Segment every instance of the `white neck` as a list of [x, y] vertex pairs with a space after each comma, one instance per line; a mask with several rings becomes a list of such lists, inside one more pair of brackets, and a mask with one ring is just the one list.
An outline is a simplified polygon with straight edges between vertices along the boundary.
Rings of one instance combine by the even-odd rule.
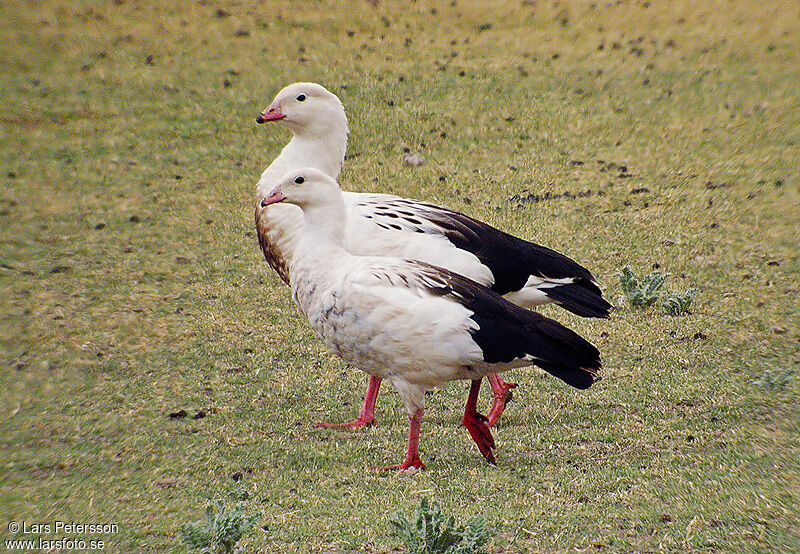
[[327, 175], [334, 179], [338, 178], [343, 167], [347, 144], [347, 132], [316, 135], [306, 134], [302, 135], [296, 134], [281, 154], [288, 150], [293, 159], [302, 159], [304, 167], [313, 167], [322, 171]]
[[263, 195], [268, 194], [280, 178], [290, 171], [307, 167], [312, 167], [318, 169], [334, 179], [338, 178], [342, 168], [347, 145], [347, 126], [345, 118], [339, 125], [332, 125], [326, 126], [326, 132], [305, 129], [301, 132], [293, 132], [293, 138], [283, 149], [279, 155], [262, 174], [257, 187], [259, 193]]
[[304, 235], [317, 240], [326, 242], [343, 249], [344, 245], [344, 234], [345, 206], [343, 200], [339, 199], [338, 205], [330, 205], [310, 207], [304, 208], [303, 213]]
[[[266, 197], [288, 172], [308, 167], [318, 169], [335, 180], [341, 172], [347, 145], [348, 131], [347, 120], [342, 107], [340, 112], [333, 114], [323, 122], [301, 129], [289, 127], [293, 134], [292, 140], [284, 147], [280, 154], [263, 172], [256, 187], [256, 201], [259, 202]], [[297, 206], [281, 203], [262, 210], [259, 220], [259, 238], [268, 246], [264, 253], [270, 259], [291, 270], [296, 249], [303, 234], [301, 212]], [[343, 227], [345, 218], [343, 213], [338, 219]], [[331, 236], [336, 240], [336, 230], [331, 230]]]
[[[333, 258], [350, 257], [344, 249], [344, 223], [346, 215], [346, 208], [341, 194], [336, 194], [335, 197], [330, 198], [324, 203], [303, 206], [303, 226], [294, 256], [292, 261], [306, 268], [316, 266], [323, 260]], [[294, 273], [294, 267], [290, 270]]]

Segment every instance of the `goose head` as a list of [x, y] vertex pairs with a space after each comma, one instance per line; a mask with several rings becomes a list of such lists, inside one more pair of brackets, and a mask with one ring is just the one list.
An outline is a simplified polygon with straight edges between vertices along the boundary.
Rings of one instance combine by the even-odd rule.
[[256, 123], [276, 122], [286, 126], [295, 134], [307, 135], [348, 134], [347, 121], [343, 105], [337, 96], [319, 84], [306, 82], [298, 82], [283, 88], [275, 97], [270, 105], [256, 117]]
[[288, 172], [261, 201], [260, 205], [262, 209], [275, 203], [285, 202], [299, 206], [305, 210], [333, 205], [342, 204], [341, 190], [336, 181], [318, 169], [310, 168], [305, 168]]

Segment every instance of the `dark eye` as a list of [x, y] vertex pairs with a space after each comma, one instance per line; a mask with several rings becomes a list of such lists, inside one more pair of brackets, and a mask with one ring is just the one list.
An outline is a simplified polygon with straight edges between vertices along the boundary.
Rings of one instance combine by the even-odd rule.
[[307, 96], [305, 94], [301, 94], [296, 97], [296, 99], [297, 101], [302, 102], [306, 100]]
[[297, 184], [303, 184], [305, 180], [303, 176], [299, 176], [293, 181]]

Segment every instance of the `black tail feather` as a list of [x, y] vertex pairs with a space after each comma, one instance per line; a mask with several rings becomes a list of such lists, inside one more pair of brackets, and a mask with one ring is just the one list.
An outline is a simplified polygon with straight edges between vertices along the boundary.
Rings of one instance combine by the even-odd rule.
[[559, 323], [540, 314], [520, 307], [510, 302], [495, 292], [458, 274], [420, 262], [410, 262], [417, 266], [418, 271], [425, 272], [428, 279], [422, 283], [436, 296], [452, 295], [453, 299], [471, 311], [470, 319], [477, 325], [468, 332], [481, 350], [484, 364], [510, 364], [527, 360], [574, 387], [584, 390], [597, 380], [601, 367], [600, 354], [597, 348], [573, 331]]
[[545, 294], [561, 307], [581, 317], [600, 318], [607, 318], [612, 305], [602, 298], [602, 293], [594, 282], [582, 279], [573, 283], [555, 286], [551, 288], [541, 289]]
[[513, 310], [518, 319], [498, 319], [495, 314], [474, 313], [471, 317], [479, 326], [472, 333], [473, 338], [483, 351], [485, 361], [491, 363], [511, 362], [515, 359], [529, 357], [533, 363], [571, 386], [581, 389], [589, 388], [598, 378], [602, 366], [598, 349], [578, 334], [557, 322], [538, 314], [508, 303], [505, 307]]
[[531, 321], [527, 326], [527, 335], [529, 339], [529, 348], [536, 358], [535, 363], [544, 370], [574, 387], [581, 389], [589, 388], [598, 378], [602, 366], [598, 349], [578, 334], [557, 322], [534, 312], [528, 312], [533, 316]]
[[552, 375], [560, 379], [566, 383], [576, 388], [583, 390], [587, 389], [600, 379], [599, 376], [591, 372], [580, 369], [560, 367], [544, 363], [537, 363], [540, 367]]

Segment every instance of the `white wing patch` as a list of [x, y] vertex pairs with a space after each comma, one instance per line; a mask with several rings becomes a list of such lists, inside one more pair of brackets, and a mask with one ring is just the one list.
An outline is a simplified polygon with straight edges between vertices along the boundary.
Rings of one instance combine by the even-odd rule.
[[356, 206], [360, 215], [386, 230], [392, 230], [421, 233], [433, 235], [445, 236], [444, 230], [429, 219], [428, 215], [435, 207], [430, 205], [398, 197], [386, 195], [361, 194]]
[[494, 277], [490, 269], [471, 251], [456, 247], [451, 240], [452, 231], [441, 224], [449, 220], [435, 206], [390, 195], [345, 193], [344, 197], [349, 210], [346, 233], [346, 249], [353, 254], [371, 256], [392, 256], [409, 260], [417, 260], [447, 269], [487, 286], [493, 286]]
[[426, 296], [430, 294], [430, 289], [442, 290], [455, 297], [462, 297], [450, 289], [448, 283], [427, 268], [419, 265], [412, 261], [405, 261], [405, 263], [393, 264], [384, 263], [383, 268], [374, 261], [369, 268], [370, 275], [383, 284], [387, 284], [394, 287], [403, 287], [414, 291], [421, 296]]

